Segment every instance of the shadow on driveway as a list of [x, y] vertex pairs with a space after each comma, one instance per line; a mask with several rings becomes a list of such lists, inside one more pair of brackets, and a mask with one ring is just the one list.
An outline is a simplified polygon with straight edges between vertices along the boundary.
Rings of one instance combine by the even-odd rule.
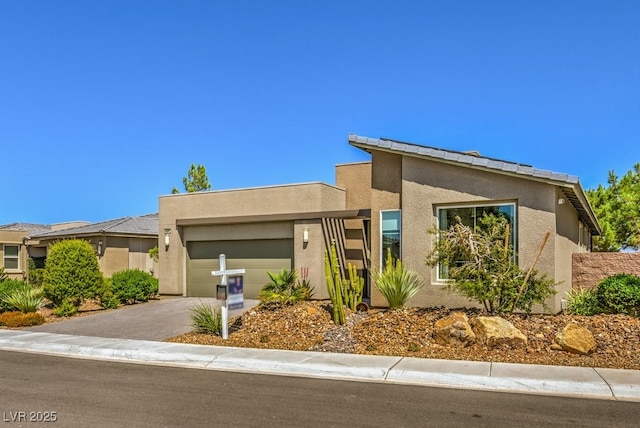
[[[146, 303], [127, 306], [114, 310], [106, 310], [90, 315], [23, 329], [30, 331], [75, 335], [160, 341], [192, 331], [191, 322], [191, 309], [199, 302], [210, 304], [215, 307], [220, 307], [220, 302], [212, 298], [182, 297], [164, 297], [157, 300], [152, 300]], [[229, 311], [229, 318], [240, 314], [259, 304], [258, 300], [244, 300], [244, 308]]]

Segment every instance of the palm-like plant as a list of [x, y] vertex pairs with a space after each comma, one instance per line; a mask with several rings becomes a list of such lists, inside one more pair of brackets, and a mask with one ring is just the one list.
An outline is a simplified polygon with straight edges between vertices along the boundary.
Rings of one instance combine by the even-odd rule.
[[394, 267], [393, 259], [390, 249], [387, 250], [385, 268], [380, 272], [373, 270], [371, 271], [374, 285], [387, 300], [390, 309], [397, 309], [403, 307], [407, 300], [414, 296], [420, 289], [423, 284], [422, 278], [414, 271], [405, 267], [400, 260], [397, 260]]
[[259, 294], [259, 298], [262, 302], [275, 301], [282, 303], [286, 303], [305, 300], [311, 297], [313, 287], [310, 286], [308, 279], [299, 280], [297, 271], [294, 269], [291, 270], [283, 269], [278, 273], [267, 272], [271, 281], [264, 285]]

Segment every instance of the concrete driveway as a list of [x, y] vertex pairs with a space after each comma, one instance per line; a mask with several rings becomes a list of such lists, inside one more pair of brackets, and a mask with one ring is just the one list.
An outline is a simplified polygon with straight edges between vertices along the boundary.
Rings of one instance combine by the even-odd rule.
[[[160, 341], [192, 331], [190, 311], [200, 301], [220, 308], [220, 302], [212, 298], [174, 297], [164, 297], [157, 300], [152, 300], [146, 303], [122, 307], [116, 310], [101, 311], [95, 314], [24, 329], [30, 331], [75, 335]], [[256, 300], [244, 300], [244, 308], [229, 311], [230, 318], [240, 314], [260, 303]]]

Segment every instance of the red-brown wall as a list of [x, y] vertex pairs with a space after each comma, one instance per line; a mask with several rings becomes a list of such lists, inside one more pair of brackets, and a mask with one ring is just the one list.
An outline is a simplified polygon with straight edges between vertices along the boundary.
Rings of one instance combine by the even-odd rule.
[[573, 254], [572, 284], [574, 289], [583, 288], [595, 288], [599, 282], [612, 275], [624, 273], [627, 274], [632, 274], [640, 276], [640, 252], [634, 253], [617, 253], [596, 252], [592, 253], [577, 253]]

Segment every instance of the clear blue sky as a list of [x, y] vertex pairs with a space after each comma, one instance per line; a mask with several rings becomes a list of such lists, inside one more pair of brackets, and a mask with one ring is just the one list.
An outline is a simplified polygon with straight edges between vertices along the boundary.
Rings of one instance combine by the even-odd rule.
[[366, 154], [346, 144], [348, 134], [390, 138], [453, 150], [478, 150], [481, 154], [579, 176], [585, 189], [605, 184], [609, 169], [622, 175], [640, 160], [640, 1], [257, 1], [118, 1], [18, 1], [0, 0], [0, 213], [0, 224], [15, 222], [53, 223], [74, 220], [98, 221], [158, 211], [158, 197], [179, 186], [191, 163], [205, 164], [214, 190], [311, 181], [334, 183], [334, 164], [368, 159]]

